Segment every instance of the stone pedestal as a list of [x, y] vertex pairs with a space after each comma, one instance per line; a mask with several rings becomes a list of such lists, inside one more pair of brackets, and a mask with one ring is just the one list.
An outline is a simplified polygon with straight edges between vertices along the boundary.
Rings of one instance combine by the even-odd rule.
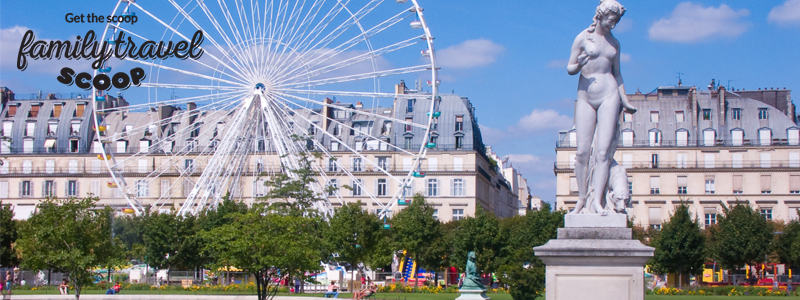
[[484, 289], [478, 289], [474, 290], [470, 289], [461, 289], [458, 291], [462, 294], [455, 300], [488, 300], [491, 298], [485, 295], [486, 290]]
[[567, 214], [565, 220], [565, 228], [558, 229], [557, 239], [550, 240], [547, 244], [534, 248], [535, 253], [546, 264], [546, 300], [570, 300], [579, 299], [608, 300], [643, 300], [645, 295], [644, 280], [644, 266], [648, 259], [653, 256], [654, 248], [646, 246], [637, 240], [632, 239], [632, 230], [626, 227], [626, 215], [614, 214], [606, 216], [592, 215], [577, 215]]

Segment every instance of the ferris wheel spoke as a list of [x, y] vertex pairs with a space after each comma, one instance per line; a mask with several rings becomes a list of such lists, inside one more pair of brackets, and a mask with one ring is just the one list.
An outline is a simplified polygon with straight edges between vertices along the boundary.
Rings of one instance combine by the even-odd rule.
[[[345, 1], [344, 3], [338, 2], [331, 7], [322, 19], [319, 20], [311, 31], [307, 33], [303, 39], [299, 41], [295, 47], [300, 52], [305, 52], [309, 50], [312, 44], [327, 28], [338, 15], [342, 12], [349, 1]], [[315, 17], [308, 22], [312, 23], [317, 18], [315, 13]]]
[[[396, 24], [407, 18], [411, 15], [406, 11], [404, 11], [391, 18], [367, 30], [362, 32], [356, 36], [318, 56], [310, 62], [311, 67], [315, 67], [341, 54], [355, 46], [361, 42], [366, 41], [371, 37]], [[323, 45], [321, 45], [319, 49], [327, 49], [328, 44], [334, 40], [330, 40]], [[367, 52], [368, 54], [376, 52], [370, 48], [370, 51]], [[375, 55], [371, 55], [368, 57], [378, 56], [377, 54]], [[286, 72], [289, 73], [294, 72], [295, 70]]]
[[[242, 94], [241, 90], [234, 91], [214, 94], [181, 98], [171, 100], [167, 100], [155, 103], [161, 105], [176, 105], [185, 104], [191, 102], [197, 102], [213, 100], [218, 98], [227, 97], [231, 95], [238, 94]], [[139, 109], [149, 109], [154, 107], [154, 103], [144, 103], [140, 104], [135, 104], [122, 107], [106, 108], [102, 109], [98, 109], [95, 111], [102, 112], [109, 112], [113, 111], [124, 110], [129, 111]]]
[[297, 75], [284, 79], [283, 82], [294, 80], [298, 78], [305, 77], [313, 78], [318, 76], [350, 66], [396, 51], [420, 43], [422, 40], [418, 37], [414, 37], [404, 41], [378, 49], [374, 51], [365, 53], [345, 60], [328, 65], [303, 73], [297, 73]]
[[233, 36], [236, 41], [234, 47], [239, 49], [238, 53], [244, 56], [241, 59], [243, 64], [249, 71], [252, 76], [257, 76], [257, 71], [252, 67], [253, 58], [249, 50], [241, 47], [246, 47], [245, 39], [242, 34], [237, 25], [231, 14], [226, 2], [222, 1], [217, 1], [219, 6], [222, 11], [229, 28]]
[[[355, 113], [378, 118], [385, 120], [390, 120], [400, 124], [413, 126], [419, 128], [427, 129], [429, 127], [426, 125], [420, 124], [397, 119], [378, 114], [368, 112], [360, 110], [345, 107], [337, 106], [323, 102], [324, 101], [312, 100], [307, 98], [301, 97], [294, 95], [275, 91], [273, 92], [283, 97], [283, 99], [290, 98], [295, 99], [313, 104], [324, 106]], [[294, 104], [302, 107], [302, 105], [292, 102]]]
[[[329, 96], [359, 97], [363, 97], [382, 98], [396, 98], [398, 94], [392, 93], [366, 92], [332, 91], [334, 90], [311, 90], [289, 89], [275, 89], [275, 91], [284, 93], [297, 94], [307, 94]], [[429, 95], [421, 96], [419, 97], [429, 97]], [[411, 94], [406, 94], [403, 96], [408, 96]]]
[[[227, 50], [225, 49], [211, 37], [208, 38], [222, 53], [231, 63], [235, 64], [240, 71], [244, 73], [248, 73], [246, 77], [250, 78], [256, 74], [253, 74], [244, 66], [239, 62], [243, 62], [242, 58], [235, 43], [233, 42], [206, 5], [204, 1], [197, 1], [198, 5], [216, 30], [220, 37], [226, 44]], [[229, 50], [235, 59], [228, 55]]]
[[310, 47], [314, 49], [321, 49], [352, 27], [358, 25], [360, 20], [365, 17], [377, 7], [383, 0], [372, 0], [366, 4], [354, 14], [344, 5], [342, 5], [344, 10], [350, 14], [350, 17], [326, 35]]
[[[146, 10], [137, 3], [133, 2], [132, 4], [140, 10], [155, 20], [163, 26], [185, 40], [187, 42], [191, 40], [171, 26], [167, 24], [159, 18], [157, 17], [147, 10]], [[220, 63], [224, 63], [210, 53], [205, 53]], [[219, 50], [224, 53], [224, 48]], [[197, 48], [203, 49], [201, 46]], [[197, 2], [200, 4], [201, 2]]]
[[152, 63], [135, 59], [132, 59], [126, 56], [125, 60], [144, 65], [159, 68], [163, 70], [167, 70], [177, 72], [183, 74], [200, 78], [207, 79], [214, 81], [217, 81], [229, 84], [234, 86], [245, 87], [246, 85], [242, 83], [238, 82], [231, 81], [201, 74], [180, 69], [166, 66], [159, 64]]
[[237, 91], [241, 91], [243, 87], [231, 86], [224, 86], [202, 85], [178, 84], [151, 83], [150, 83], [141, 83], [141, 87], [173, 89], [201, 90], [218, 90]]
[[283, 85], [288, 88], [311, 87], [315, 86], [339, 83], [349, 82], [367, 79], [371, 79], [386, 76], [416, 73], [430, 69], [430, 65], [419, 65], [421, 66], [416, 66], [379, 71], [336, 77], [288, 84]]

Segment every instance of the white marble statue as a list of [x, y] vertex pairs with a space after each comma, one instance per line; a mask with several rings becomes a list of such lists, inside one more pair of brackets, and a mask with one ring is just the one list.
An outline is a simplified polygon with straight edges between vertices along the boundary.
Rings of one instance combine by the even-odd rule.
[[[624, 186], [627, 191], [627, 176], [624, 169], [612, 159], [618, 142], [619, 131], [618, 124], [622, 108], [633, 114], [636, 110], [627, 99], [620, 69], [620, 45], [616, 38], [612, 35], [611, 31], [625, 12], [625, 8], [616, 0], [602, 0], [598, 6], [592, 25], [577, 35], [572, 46], [567, 70], [570, 75], [580, 74], [574, 118], [577, 138], [577, 148], [575, 171], [579, 192], [579, 198], [573, 213], [592, 213], [605, 215], [610, 212], [624, 210], [624, 202], [630, 200], [630, 195], [626, 192], [617, 191], [623, 177], [625, 181]], [[618, 167], [614, 170], [616, 177], [609, 182], [612, 164]], [[613, 203], [606, 203], [606, 197], [609, 192], [615, 196], [609, 199]]]

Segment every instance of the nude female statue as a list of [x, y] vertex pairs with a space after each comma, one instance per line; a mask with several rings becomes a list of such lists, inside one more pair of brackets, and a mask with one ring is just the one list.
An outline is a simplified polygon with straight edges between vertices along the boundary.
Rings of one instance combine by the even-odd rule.
[[579, 192], [579, 198], [573, 213], [594, 213], [607, 214], [602, 202], [606, 189], [610, 168], [617, 142], [617, 126], [622, 108], [631, 113], [636, 111], [627, 98], [620, 70], [620, 45], [616, 38], [612, 35], [611, 31], [625, 12], [625, 8], [615, 0], [602, 0], [598, 6], [592, 25], [580, 33], [574, 40], [567, 69], [570, 75], [580, 74], [575, 111], [575, 121], [577, 140], [577, 148], [575, 171]]

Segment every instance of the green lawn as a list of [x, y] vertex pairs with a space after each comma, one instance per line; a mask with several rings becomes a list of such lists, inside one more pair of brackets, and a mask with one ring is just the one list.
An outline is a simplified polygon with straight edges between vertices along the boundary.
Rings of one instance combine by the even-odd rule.
[[[414, 293], [379, 293], [375, 300], [454, 300], [459, 294], [452, 293], [436, 294]], [[160, 294], [167, 295], [241, 295], [241, 293], [229, 292], [206, 292], [200, 291], [196, 292], [182, 291], [160, 291], [138, 290], [131, 290], [127, 291], [123, 291], [122, 294], [141, 294], [156, 295]], [[732, 299], [732, 297], [726, 296], [675, 296], [653, 295], [647, 295], [644, 300], [713, 300]], [[33, 295], [58, 294], [58, 290], [38, 290], [34, 291], [26, 290], [15, 290], [13, 295]], [[509, 294], [501, 293], [488, 294], [488, 296], [495, 300], [513, 300]], [[277, 296], [306, 296], [316, 298], [323, 298], [323, 293], [311, 294], [289, 294], [281, 293]], [[769, 299], [774, 297], [742, 296], [734, 296], [733, 298], [737, 300], [746, 300]], [[106, 291], [94, 290], [88, 290], [81, 294], [104, 294]], [[352, 294], [344, 293], [339, 295], [339, 299], [352, 299]], [[795, 299], [800, 300], [800, 297], [779, 297], [782, 299]], [[537, 299], [543, 300], [544, 296]]]

